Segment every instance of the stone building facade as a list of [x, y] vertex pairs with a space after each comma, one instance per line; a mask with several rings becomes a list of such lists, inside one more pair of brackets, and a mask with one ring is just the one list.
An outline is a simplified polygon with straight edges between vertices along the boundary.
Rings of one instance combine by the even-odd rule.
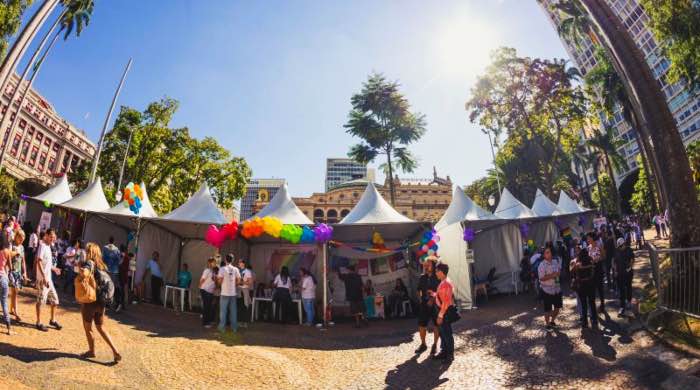
[[[395, 209], [407, 217], [418, 221], [437, 222], [451, 202], [452, 184], [450, 177], [440, 178], [435, 171], [432, 179], [394, 179], [396, 202]], [[343, 183], [323, 193], [314, 193], [308, 197], [293, 197], [293, 201], [305, 215], [315, 222], [336, 223], [341, 221], [359, 201], [368, 184], [368, 179], [359, 179]], [[390, 204], [390, 196], [388, 182], [383, 185], [375, 184], [376, 188]], [[263, 208], [268, 202], [257, 201], [255, 205], [256, 212]]]

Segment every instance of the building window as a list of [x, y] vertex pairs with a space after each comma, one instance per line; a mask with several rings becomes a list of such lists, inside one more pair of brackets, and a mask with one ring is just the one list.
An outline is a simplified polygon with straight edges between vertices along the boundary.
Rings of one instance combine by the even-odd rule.
[[327, 212], [327, 223], [337, 223], [338, 221], [338, 214], [336, 210], [335, 210], [332, 209]]
[[27, 124], [27, 123], [24, 119], [20, 119], [19, 123], [19, 127], [22, 129], [25, 129]]
[[33, 167], [35, 163], [37, 158], [38, 152], [38, 148], [37, 146], [33, 146], [32, 149], [32, 151], [30, 155], [29, 165]]
[[314, 223], [318, 223], [323, 222], [325, 218], [324, 211], [321, 209], [318, 209], [314, 210]]
[[350, 210], [346, 209], [343, 209], [341, 212], [341, 218], [344, 218], [349, 214]]
[[12, 144], [11, 154], [14, 156], [17, 156], [17, 154], [21, 140], [21, 135], [17, 134], [14, 139], [13, 143]]
[[55, 158], [53, 157], [51, 157], [49, 161], [49, 165], [48, 167], [49, 171], [53, 172], [55, 168]]
[[50, 148], [52, 141], [49, 137], [45, 138], [44, 142], [44, 146], [47, 146], [45, 147]]
[[37, 132], [36, 139], [40, 142], [42, 141], [44, 136], [43, 133], [39, 132]]
[[54, 143], [52, 147], [52, 149], [54, 152], [58, 152], [59, 148], [59, 147], [58, 143]]
[[46, 163], [47, 154], [44, 152], [40, 156], [38, 168], [40, 171], [43, 171]]
[[26, 161], [26, 158], [29, 151], [30, 143], [27, 139], [22, 145], [22, 149], [21, 153], [20, 158], [22, 161]]

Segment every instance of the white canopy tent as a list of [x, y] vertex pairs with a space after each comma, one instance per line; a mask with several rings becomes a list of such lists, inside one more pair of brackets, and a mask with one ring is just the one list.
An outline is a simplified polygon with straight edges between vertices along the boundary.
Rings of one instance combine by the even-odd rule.
[[285, 224], [312, 225], [312, 221], [300, 210], [292, 200], [289, 194], [286, 182], [277, 192], [268, 205], [258, 212], [255, 216], [262, 218], [268, 216], [279, 218]]
[[503, 188], [503, 189], [499, 203], [494, 214], [497, 217], [503, 219], [516, 219], [535, 218], [536, 216], [530, 209], [513, 196], [507, 188]]
[[[52, 218], [52, 227], [57, 228], [57, 231], [63, 231], [67, 230], [71, 231], [73, 237], [83, 237], [85, 230], [85, 224], [88, 214], [104, 211], [110, 208], [109, 204], [104, 194], [100, 177], [88, 185], [86, 189], [69, 200], [55, 206], [68, 212], [65, 219], [57, 218]], [[78, 223], [81, 218], [82, 222]], [[83, 228], [79, 228], [81, 224]]]
[[561, 190], [559, 195], [558, 206], [564, 213], [568, 214], [572, 214], [590, 211], [592, 210], [585, 208], [581, 206], [568, 196], [565, 191]]
[[537, 189], [532, 209], [533, 214], [539, 218], [531, 223], [530, 230], [528, 237], [533, 239], [536, 245], [543, 245], [548, 242], [553, 242], [557, 240], [560, 233], [555, 221], [557, 217], [566, 214], [539, 189]]
[[369, 182], [362, 196], [359, 201], [346, 217], [341, 220], [340, 224], [344, 225], [353, 224], [396, 223], [405, 222], [415, 222], [401, 214], [388, 204], [377, 190], [373, 183]]
[[534, 202], [531, 210], [536, 216], [541, 217], [557, 216], [567, 214], [562, 210], [553, 202], [539, 189], [537, 189]]
[[63, 203], [69, 201], [72, 197], [68, 182], [67, 175], [64, 174], [48, 189], [42, 193], [36, 196], [28, 198], [26, 209], [26, 214], [25, 221], [29, 222], [34, 230], [39, 227], [38, 225], [42, 212], [48, 210], [44, 204], [53, 205]]
[[204, 182], [198, 191], [194, 194], [182, 205], [163, 217], [144, 218], [141, 224], [137, 257], [136, 282], [141, 281], [146, 272], [146, 267], [154, 251], [158, 251], [160, 255], [160, 266], [165, 282], [174, 282], [181, 263], [187, 263], [193, 276], [193, 281], [190, 287], [190, 293], [195, 294], [198, 290], [198, 275], [195, 271], [200, 273], [206, 264], [207, 259], [215, 253], [215, 249], [205, 243], [203, 239], [209, 224], [220, 225], [227, 223], [226, 219], [217, 206], [212, 197], [208, 185]]

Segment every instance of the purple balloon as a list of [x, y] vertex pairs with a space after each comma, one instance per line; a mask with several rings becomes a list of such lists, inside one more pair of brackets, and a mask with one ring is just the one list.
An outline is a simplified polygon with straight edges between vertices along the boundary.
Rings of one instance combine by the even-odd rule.
[[519, 226], [521, 234], [525, 239], [528, 235], [529, 229], [529, 225], [525, 223], [523, 223]]
[[475, 233], [473, 229], [472, 228], [468, 228], [464, 230], [464, 235], [463, 237], [466, 242], [470, 242], [473, 241], [475, 237]]
[[330, 240], [332, 236], [333, 228], [326, 224], [322, 223], [313, 228], [315, 235], [315, 239], [317, 243], [324, 243]]

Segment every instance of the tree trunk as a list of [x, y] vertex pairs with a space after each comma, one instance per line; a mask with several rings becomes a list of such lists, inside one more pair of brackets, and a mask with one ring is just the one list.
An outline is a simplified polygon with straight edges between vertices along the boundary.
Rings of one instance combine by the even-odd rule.
[[587, 206], [591, 206], [592, 205], [590, 192], [590, 185], [587, 174], [587, 169], [586, 164], [582, 163], [581, 166], [583, 173], [584, 183], [586, 187], [584, 192], [583, 190], [583, 194], [587, 194], [587, 198], [586, 196], [584, 196], [584, 200], [586, 200]]
[[636, 116], [640, 121], [640, 130], [643, 137], [649, 136], [653, 144], [653, 152], [659, 167], [653, 174], [662, 181], [662, 191], [666, 196], [666, 204], [670, 214], [671, 234], [671, 245], [677, 247], [695, 246], [700, 244], [700, 208], [686, 152], [674, 119], [670, 111], [666, 100], [651, 72], [640, 50], [605, 0], [581, 0], [581, 3], [598, 29], [603, 45], [622, 80]]
[[639, 146], [640, 160], [641, 158], [643, 169], [645, 170], [646, 176], [647, 187], [649, 188], [648, 199], [649, 204], [650, 202], [652, 213], [657, 214], [660, 208], [658, 203], [657, 205], [657, 197], [655, 194], [660, 192], [657, 182], [653, 179], [654, 177], [650, 169], [649, 160], [647, 156], [645, 148], [643, 147], [641, 138], [639, 134], [639, 131], [635, 131], [636, 139]]
[[[14, 134], [14, 129], [20, 118], [20, 113], [35, 79], [45, 58], [51, 50], [58, 38], [59, 34], [55, 35], [46, 51], [39, 60], [39, 56], [50, 36], [60, 23], [65, 13], [65, 10], [56, 20], [47, 32], [36, 49], [18, 81], [16, 88], [12, 94], [8, 108], [2, 116], [0, 123], [0, 129], [5, 129], [8, 119], [11, 118], [11, 109], [13, 104], [21, 94], [19, 105], [16, 114], [9, 127], [7, 141], [0, 151], [0, 167], [4, 161], [8, 150], [12, 142]], [[34, 67], [33, 73], [24, 90], [22, 90], [22, 85], [28, 74]], [[17, 157], [18, 166], [21, 155], [21, 150], [25, 132], [21, 138], [20, 143], [20, 151]]]
[[389, 177], [390, 202], [391, 202], [392, 207], [395, 207], [395, 191], [394, 186], [393, 169], [391, 155], [391, 149], [387, 149], [387, 162]]
[[600, 211], [602, 215], [606, 215], [606, 211], [605, 204], [603, 200], [603, 196], [602, 187], [600, 181], [599, 169], [597, 165], [598, 163], [595, 164], [593, 168], [596, 181], [596, 185], [598, 189], [599, 199], [599, 203]]
[[[44, 2], [34, 14], [26, 26], [22, 30], [20, 34], [8, 52], [0, 67], [0, 93], [4, 93], [7, 83], [15, 71], [16, 67], [41, 27], [53, 10], [58, 4], [60, 0], [45, 0]], [[7, 111], [9, 111], [12, 103], [11, 101]]]

